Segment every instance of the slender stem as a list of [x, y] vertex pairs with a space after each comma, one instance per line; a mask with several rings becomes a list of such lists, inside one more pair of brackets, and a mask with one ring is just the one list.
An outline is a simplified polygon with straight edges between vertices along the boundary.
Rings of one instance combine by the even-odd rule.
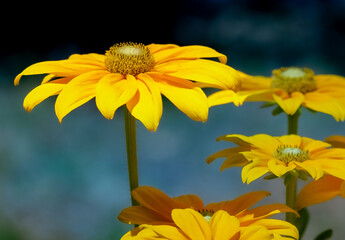
[[[297, 182], [297, 172], [293, 171], [285, 177], [286, 195], [286, 205], [293, 209], [295, 209]], [[286, 221], [291, 223], [295, 225], [296, 223], [296, 217], [294, 213], [289, 212], [287, 213], [286, 214]]]
[[[126, 140], [127, 158], [128, 166], [129, 182], [130, 188], [130, 192], [131, 192], [136, 188], [139, 186], [138, 179], [138, 170], [137, 157], [136, 136], [136, 120], [131, 114], [125, 106], [124, 109], [125, 130]], [[132, 206], [139, 205], [137, 201], [131, 196], [131, 200]]]
[[[292, 208], [293, 209], [295, 209], [296, 196], [297, 192], [297, 181], [298, 173], [294, 171], [291, 171], [290, 174], [287, 174], [284, 181], [285, 181], [286, 193], [286, 205]], [[301, 110], [300, 109], [293, 115], [287, 115], [288, 117], [288, 134], [297, 134], [298, 132], [298, 120], [301, 114]], [[296, 223], [296, 216], [292, 213], [286, 213], [286, 221], [287, 221], [295, 225]]]
[[299, 110], [293, 115], [287, 115], [288, 117], [288, 134], [297, 134], [298, 132], [298, 121], [301, 114], [300, 110]]

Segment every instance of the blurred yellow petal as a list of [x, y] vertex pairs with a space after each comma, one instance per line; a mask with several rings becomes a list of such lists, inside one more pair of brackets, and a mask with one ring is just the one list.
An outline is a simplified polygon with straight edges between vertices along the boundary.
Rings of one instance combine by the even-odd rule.
[[299, 92], [293, 92], [290, 97], [284, 99], [280, 96], [275, 94], [273, 94], [273, 97], [276, 102], [287, 114], [292, 115], [296, 113], [296, 112], [302, 104], [305, 98], [303, 94]]
[[262, 219], [255, 222], [255, 225], [260, 225], [266, 227], [271, 233], [279, 235], [282, 237], [282, 236], [286, 236], [286, 239], [291, 239], [291, 237], [295, 239], [299, 239], [299, 233], [296, 227], [290, 223], [285, 221], [274, 219]]
[[334, 147], [337, 148], [345, 148], [345, 136], [335, 135], [328, 137], [324, 140], [329, 143]]
[[316, 180], [320, 178], [324, 175], [324, 172], [321, 165], [314, 161], [308, 160], [301, 163], [297, 162], [295, 162], [296, 165], [305, 170], [311, 175], [311, 177], [315, 179]]
[[329, 200], [339, 195], [340, 195], [341, 187], [345, 180], [334, 177], [330, 175], [325, 175], [323, 178], [313, 181], [304, 186], [298, 194], [296, 201], [296, 209], [299, 210], [306, 207], [324, 202]]
[[198, 197], [199, 196], [194, 195], [181, 195], [183, 196], [174, 197], [173, 200], [175, 200], [183, 204], [184, 206], [184, 208], [203, 209], [204, 207], [203, 201]]
[[145, 224], [169, 224], [172, 220], [170, 216], [171, 215], [166, 215], [162, 214], [159, 212], [150, 210], [149, 208], [142, 206], [131, 206], [133, 207], [126, 208], [122, 210], [118, 217], [119, 220], [125, 223], [132, 224], [138, 224], [136, 225]]

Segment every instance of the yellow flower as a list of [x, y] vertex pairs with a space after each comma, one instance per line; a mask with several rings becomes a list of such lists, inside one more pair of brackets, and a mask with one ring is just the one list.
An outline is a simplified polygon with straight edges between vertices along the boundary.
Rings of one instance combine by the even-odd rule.
[[[266, 219], [257, 221], [256, 223], [245, 227], [241, 227], [239, 219], [222, 210], [216, 211], [212, 217], [205, 217], [193, 209], [186, 209], [174, 209], [171, 214], [175, 226], [165, 225], [145, 225], [141, 226], [142, 230], [138, 233], [137, 230], [128, 233], [120, 239], [123, 240], [144, 239], [148, 240], [155, 239], [178, 240], [243, 240], [288, 239], [298, 239], [298, 231], [292, 224], [279, 220]], [[269, 225], [270, 228], [265, 227]]]
[[295, 114], [298, 109], [303, 106], [314, 111], [328, 114], [332, 116], [338, 121], [344, 121], [345, 117], [345, 78], [337, 75], [314, 75], [312, 70], [305, 68], [288, 67], [274, 70], [271, 77], [256, 76], [252, 76], [239, 72], [242, 78], [242, 87], [238, 93], [228, 90], [219, 91], [209, 96], [209, 102], [210, 106], [218, 105], [232, 102], [237, 106], [242, 105], [244, 101], [254, 101], [273, 102], [279, 105], [284, 112], [290, 115]]
[[207, 158], [206, 162], [210, 163], [218, 158], [226, 158], [221, 168], [221, 170], [231, 167], [243, 167], [242, 172], [242, 181], [249, 183], [259, 178], [267, 173], [273, 173], [276, 177], [281, 177], [288, 172], [294, 170], [298, 170], [302, 177], [307, 172], [312, 178], [317, 179], [321, 178], [325, 173], [345, 180], [345, 149], [337, 148], [330, 148], [331, 145], [325, 142], [295, 135], [287, 135], [279, 137], [275, 137], [264, 134], [260, 134], [249, 137], [241, 135], [234, 134], [220, 137], [218, 140], [230, 141], [237, 144], [237, 147], [226, 149], [216, 153]]
[[[238, 89], [240, 82], [240, 78], [237, 72], [225, 64], [227, 60], [226, 56], [210, 48], [202, 46], [189, 46], [181, 47], [170, 44], [153, 44], [147, 45], [131, 43], [121, 43], [113, 46], [103, 55], [94, 53], [81, 55], [77, 54], [71, 55], [67, 60], [41, 62], [32, 65], [27, 68], [16, 77], [14, 83], [18, 86], [21, 76], [26, 75], [47, 74], [40, 85], [31, 91], [26, 97], [23, 106], [29, 112], [38, 104], [50, 96], [58, 95], [55, 106], [56, 114], [60, 122], [68, 113], [94, 98], [95, 98], [97, 107], [106, 119], [112, 119], [116, 110], [125, 103], [132, 115], [143, 123], [148, 130], [156, 130], [163, 111], [161, 94], [168, 98], [173, 104], [192, 119], [199, 121], [206, 121], [208, 116], [208, 108], [207, 97], [197, 84], [203, 83], [216, 88]], [[200, 58], [215, 58], [218, 57], [221, 63]]]
[[304, 186], [301, 190], [297, 196], [296, 203], [296, 209], [299, 210], [308, 206], [318, 204], [329, 200], [337, 196], [342, 196], [340, 197], [345, 198], [345, 183], [344, 179], [340, 179], [336, 177], [329, 175], [325, 175], [324, 177], [318, 180], [313, 181]]
[[211, 203], [205, 206], [202, 200], [197, 195], [184, 195], [177, 197], [171, 198], [161, 191], [155, 188], [147, 186], [141, 186], [132, 191], [132, 195], [141, 206], [130, 207], [123, 210], [118, 217], [119, 220], [126, 223], [139, 225], [144, 224], [156, 225], [160, 224], [167, 225], [174, 225], [171, 213], [174, 209], [182, 209], [191, 208], [198, 212], [204, 216], [212, 216], [216, 211], [223, 210], [239, 219], [241, 226], [247, 226], [259, 220], [268, 218], [276, 214], [286, 212], [293, 212], [297, 214], [294, 210], [283, 204], [271, 204], [249, 209], [251, 207], [260, 200], [269, 195], [269, 192], [263, 191], [251, 192], [243, 195], [233, 200], [220, 202], [221, 203]]

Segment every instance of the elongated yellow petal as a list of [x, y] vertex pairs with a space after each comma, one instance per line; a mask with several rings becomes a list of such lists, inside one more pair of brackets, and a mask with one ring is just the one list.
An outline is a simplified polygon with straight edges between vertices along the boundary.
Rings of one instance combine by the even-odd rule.
[[308, 206], [318, 204], [329, 200], [341, 194], [340, 193], [341, 186], [344, 180], [334, 177], [330, 175], [325, 175], [324, 177], [318, 180], [312, 181], [303, 187], [297, 196], [296, 205], [296, 209], [299, 210]]
[[119, 74], [108, 74], [99, 81], [96, 88], [96, 104], [98, 108], [104, 117], [108, 119], [112, 119], [117, 109], [131, 100], [134, 96], [137, 91], [136, 79], [132, 76], [125, 79], [123, 75]]
[[134, 240], [155, 240], [159, 239], [166, 240], [189, 240], [183, 232], [179, 229], [175, 227], [166, 225], [142, 225], [145, 227], [155, 232], [159, 236], [153, 235], [155, 236], [149, 235], [151, 236], [145, 236], [145, 238], [139, 237], [141, 238], [137, 238]]
[[174, 209], [172, 212], [172, 217], [175, 223], [183, 232], [185, 234], [189, 237], [189, 239], [207, 240], [211, 240], [211, 230], [208, 223], [201, 214], [191, 209]]
[[240, 230], [240, 224], [239, 220], [235, 217], [234, 216], [230, 216], [227, 212], [220, 210], [213, 215], [213, 216], [210, 221], [210, 225], [212, 234], [212, 238], [210, 239], [223, 240], [228, 240], [230, 239], [237, 234]]
[[150, 51], [152, 55], [153, 54], [157, 52], [173, 48], [177, 48], [180, 46], [173, 44], [151, 44], [147, 45], [147, 46]]
[[286, 166], [285, 164], [279, 162], [279, 164], [277, 160], [278, 159], [273, 158], [268, 161], [267, 165], [270, 171], [275, 175], [279, 177], [282, 177], [285, 173], [294, 169], [296, 167], [293, 165]]
[[304, 105], [309, 108], [316, 111], [325, 113], [330, 115], [334, 117], [336, 121], [344, 121], [345, 117], [345, 107], [338, 99], [331, 96], [327, 94], [316, 92], [311, 92], [306, 94], [305, 93], [305, 98]]
[[221, 63], [226, 63], [227, 59], [225, 55], [218, 52], [208, 47], [195, 45], [193, 46], [186, 46], [175, 48], [167, 48], [163, 50], [153, 53], [154, 58], [156, 63], [159, 64], [163, 62], [172, 61], [183, 59], [192, 59], [207, 58], [211, 58], [218, 57]]
[[187, 79], [206, 84], [206, 86], [218, 88], [223, 89], [231, 89], [237, 91], [239, 88], [241, 83], [241, 79], [237, 71], [230, 67], [224, 64], [219, 63], [214, 61], [201, 59], [195, 60], [181, 60], [169, 62], [162, 64], [157, 65], [155, 68], [156, 70], [164, 72], [172, 76]]
[[270, 231], [263, 227], [255, 225], [254, 225], [247, 227], [243, 228], [242, 227], [240, 240], [259, 240], [257, 239], [264, 240], [269, 240], [273, 239], [273, 235]]
[[268, 172], [268, 170], [267, 166], [264, 166], [260, 163], [251, 163], [242, 168], [242, 172], [241, 174], [243, 183], [246, 182], [248, 184], [255, 180], [259, 178]]
[[299, 92], [293, 92], [290, 97], [284, 99], [280, 96], [276, 94], [273, 94], [273, 97], [276, 102], [284, 111], [286, 113], [290, 115], [291, 115], [295, 114], [298, 109], [302, 104], [305, 98], [303, 94]]
[[331, 136], [330, 136], [325, 139], [326, 142], [331, 144], [333, 147], [340, 148], [345, 148], [345, 136], [335, 135]]
[[70, 79], [68, 78], [64, 78], [66, 79], [61, 79], [48, 83], [40, 85], [32, 90], [25, 98], [23, 104], [24, 109], [25, 109], [30, 112], [36, 106], [48, 97], [59, 94], [69, 81]]
[[106, 75], [109, 74], [107, 71], [101, 70], [93, 71], [84, 73], [72, 79], [64, 88], [58, 96], [56, 101], [55, 108], [56, 114], [60, 122], [61, 122], [64, 117], [73, 110], [78, 107], [95, 97], [96, 93], [96, 86], [99, 80]]
[[103, 65], [95, 61], [83, 60], [61, 60], [59, 61], [48, 61], [36, 63], [24, 69], [21, 73], [17, 75], [14, 81], [14, 85], [18, 85], [21, 77], [24, 75], [51, 74], [53, 74], [57, 76], [62, 77], [76, 76], [83, 73], [91, 71], [100, 70], [105, 69]]
[[174, 105], [188, 116], [193, 120], [206, 122], [208, 115], [208, 107], [207, 98], [203, 91], [199, 87], [188, 88], [184, 86], [174, 82], [170, 81], [168, 77], [167, 79], [154, 77], [159, 88], [161, 93], [167, 97]]
[[160, 93], [158, 87], [154, 83], [150, 83], [147, 81], [137, 81], [138, 90], [136, 94], [132, 99], [132, 100], [127, 103], [127, 107], [133, 116], [142, 122], [147, 129], [151, 131], [156, 131], [162, 114], [162, 101]]
[[295, 239], [299, 239], [299, 233], [296, 227], [290, 223], [285, 221], [274, 219], [261, 219], [257, 221], [256, 220], [255, 225], [258, 225], [266, 227], [271, 233], [276, 234], [282, 236], [286, 236], [287, 238], [285, 239], [291, 239], [290, 237], [294, 238]]
[[295, 162], [296, 165], [308, 172], [311, 176], [313, 178], [316, 180], [320, 178], [324, 175], [324, 172], [321, 165], [315, 161], [308, 160], [301, 163], [297, 162]]

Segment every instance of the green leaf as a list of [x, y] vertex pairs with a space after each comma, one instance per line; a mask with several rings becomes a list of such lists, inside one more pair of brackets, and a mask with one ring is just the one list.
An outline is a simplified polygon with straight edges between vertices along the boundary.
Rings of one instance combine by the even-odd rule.
[[272, 115], [274, 116], [278, 115], [283, 112], [283, 109], [279, 106], [278, 106], [272, 111]]
[[266, 176], [262, 179], [269, 180], [270, 180], [278, 178], [275, 174], [270, 174]]
[[[296, 220], [295, 224], [297, 228], [299, 231], [300, 239], [302, 239], [302, 237], [309, 222], [309, 213], [307, 209], [305, 208], [297, 212], [301, 215], [300, 216], [299, 218], [296, 218]], [[318, 240], [320, 240], [319, 238]]]
[[323, 240], [330, 239], [331, 235], [332, 237], [333, 231], [332, 229], [328, 229], [324, 231], [319, 234], [315, 239], [316, 240]]
[[260, 108], [265, 108], [273, 106], [277, 103], [273, 101], [271, 102], [265, 102], [262, 106], [261, 104]]

